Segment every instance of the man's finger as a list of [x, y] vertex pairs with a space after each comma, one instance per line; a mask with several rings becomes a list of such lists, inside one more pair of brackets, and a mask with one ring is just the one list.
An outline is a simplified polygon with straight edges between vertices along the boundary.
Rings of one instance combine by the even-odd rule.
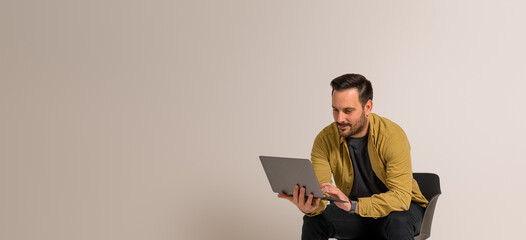
[[331, 190], [334, 186], [332, 184], [328, 183], [322, 183], [320, 186], [321, 189], [323, 193], [325, 193]]
[[337, 190], [331, 189], [325, 189], [321, 192], [325, 194], [326, 193], [333, 195], [331, 194], [337, 194]]
[[312, 210], [314, 210], [318, 208], [319, 206], [319, 204], [321, 200], [321, 198], [317, 198], [316, 200], [316, 204], [314, 206], [313, 204]]
[[298, 197], [299, 199], [299, 203], [303, 209], [304, 205], [305, 207], [305, 187], [301, 187], [300, 192]]
[[298, 205], [298, 191], [299, 187], [297, 184], [294, 188], [293, 197], [293, 203], [296, 205]]
[[293, 197], [289, 195], [283, 193], [279, 193], [281, 194], [278, 194], [278, 198], [286, 199], [292, 202], [293, 201]]
[[300, 202], [305, 203], [305, 187], [301, 187], [300, 191], [300, 195], [298, 197]]
[[315, 203], [316, 204], [312, 204], [312, 203], [308, 205], [308, 211], [311, 212], [315, 210], [319, 207], [319, 204], [321, 200], [320, 198], [319, 198], [314, 199], [316, 200], [312, 199]]
[[324, 185], [326, 186], [322, 187], [322, 193], [327, 193], [331, 195], [340, 195], [340, 193], [342, 193], [340, 189], [332, 185]]
[[312, 206], [313, 195], [312, 193], [310, 194], [309, 195], [306, 202], [305, 201], [305, 206], [308, 206], [310, 209], [311, 204]]

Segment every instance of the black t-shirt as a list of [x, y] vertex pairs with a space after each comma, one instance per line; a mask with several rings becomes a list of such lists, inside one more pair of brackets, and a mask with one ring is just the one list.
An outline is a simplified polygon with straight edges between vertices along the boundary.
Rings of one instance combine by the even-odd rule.
[[349, 195], [349, 199], [353, 200], [357, 200], [359, 198], [372, 196], [373, 194], [377, 194], [385, 192], [388, 190], [384, 183], [376, 176], [372, 169], [368, 153], [367, 143], [368, 139], [368, 135], [358, 138], [352, 138], [350, 137], [346, 138], [348, 144], [350, 156], [353, 165], [354, 173], [354, 180], [353, 185], [351, 191]]

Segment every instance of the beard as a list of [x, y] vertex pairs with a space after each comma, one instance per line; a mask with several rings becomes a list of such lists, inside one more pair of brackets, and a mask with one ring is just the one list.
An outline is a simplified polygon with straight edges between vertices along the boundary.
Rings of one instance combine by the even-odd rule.
[[363, 112], [358, 121], [354, 123], [337, 123], [338, 126], [348, 126], [349, 128], [345, 131], [338, 128], [339, 133], [341, 136], [346, 138], [354, 135], [361, 132], [362, 131], [367, 127], [367, 119], [365, 116], [365, 112]]

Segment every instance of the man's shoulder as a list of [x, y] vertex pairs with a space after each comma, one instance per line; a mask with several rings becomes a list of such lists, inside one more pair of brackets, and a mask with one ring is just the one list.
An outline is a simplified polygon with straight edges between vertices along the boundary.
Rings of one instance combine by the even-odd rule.
[[338, 133], [336, 124], [337, 123], [333, 122], [332, 123], [323, 128], [319, 133], [319, 134], [328, 135], [334, 135]]
[[316, 138], [322, 140], [320, 139], [324, 139], [326, 141], [330, 140], [332, 141], [336, 141], [338, 140], [340, 136], [338, 132], [337, 127], [335, 122], [332, 122], [332, 123], [323, 128], [318, 134]]
[[370, 126], [375, 135], [389, 136], [393, 134], [401, 134], [405, 135], [405, 133], [403, 129], [396, 123], [389, 119], [385, 117], [380, 116], [376, 114], [372, 113], [371, 115], [371, 119]]
[[332, 122], [334, 123], [332, 123], [325, 127], [319, 132], [314, 141], [312, 153], [322, 151], [320, 152], [325, 152], [338, 146], [339, 146], [340, 142], [340, 137], [339, 133], [337, 129], [336, 123]]
[[371, 114], [370, 133], [372, 132], [373, 137], [377, 140], [380, 138], [388, 140], [396, 140], [401, 138], [406, 139], [407, 137], [403, 129], [396, 123], [385, 117], [380, 116], [376, 114]]

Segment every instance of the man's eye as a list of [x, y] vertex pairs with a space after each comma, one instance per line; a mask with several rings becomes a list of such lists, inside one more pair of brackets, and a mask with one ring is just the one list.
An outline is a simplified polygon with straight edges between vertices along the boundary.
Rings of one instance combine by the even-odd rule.
[[347, 114], [351, 113], [351, 111], [347, 110], [343, 112]]

